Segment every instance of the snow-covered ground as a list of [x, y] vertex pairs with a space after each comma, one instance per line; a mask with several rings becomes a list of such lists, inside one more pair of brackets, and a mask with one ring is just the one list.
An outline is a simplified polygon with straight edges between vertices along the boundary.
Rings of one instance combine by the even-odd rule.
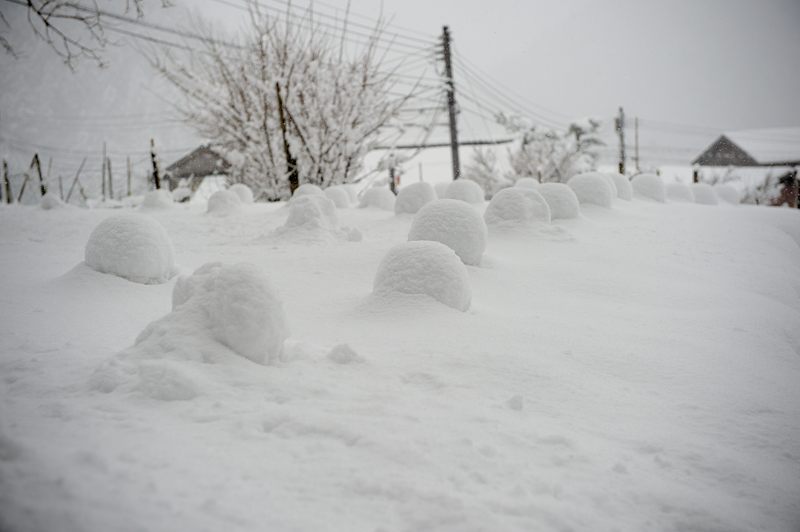
[[[177, 268], [186, 275], [208, 262], [251, 263], [264, 272], [282, 300], [290, 334], [280, 363], [263, 366], [239, 356], [200, 362], [175, 358], [135, 375], [166, 393], [144, 393], [142, 387], [97, 388], [93, 379], [126, 351], [146, 326], [170, 312], [175, 278], [165, 284], [138, 284], [82, 266], [85, 245], [96, 224], [119, 211], [0, 207], [0, 529], [6, 531], [349, 530], [656, 530], [711, 531], [796, 530], [800, 523], [800, 218], [797, 210], [615, 200], [612, 210], [584, 205], [578, 219], [558, 220], [544, 228], [508, 233], [491, 232], [480, 266], [467, 266], [472, 295], [471, 309], [463, 313], [424, 296], [373, 297], [373, 276], [388, 249], [406, 240], [413, 217], [373, 208], [337, 210], [339, 224], [361, 232], [360, 242], [320, 226], [280, 230], [290, 210], [280, 204], [251, 204], [224, 216], [207, 215], [202, 204], [147, 211], [171, 236]], [[193, 394], [168, 393], [188, 383]]]

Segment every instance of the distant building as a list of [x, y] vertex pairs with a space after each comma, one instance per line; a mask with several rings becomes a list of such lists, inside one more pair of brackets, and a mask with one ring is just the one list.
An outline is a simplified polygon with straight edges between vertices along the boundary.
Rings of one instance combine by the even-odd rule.
[[798, 208], [798, 185], [797, 170], [793, 170], [780, 177], [778, 181], [781, 188], [779, 196], [772, 201], [772, 206], [787, 206], [793, 208]]
[[786, 166], [791, 167], [800, 166], [800, 128], [777, 128], [773, 129], [746, 130], [725, 133], [716, 140], [692, 162], [693, 165], [708, 166], [743, 166]]
[[169, 181], [171, 191], [175, 189], [181, 179], [189, 179], [192, 191], [196, 190], [207, 176], [230, 176], [231, 165], [209, 145], [202, 145], [166, 168], [165, 176]]

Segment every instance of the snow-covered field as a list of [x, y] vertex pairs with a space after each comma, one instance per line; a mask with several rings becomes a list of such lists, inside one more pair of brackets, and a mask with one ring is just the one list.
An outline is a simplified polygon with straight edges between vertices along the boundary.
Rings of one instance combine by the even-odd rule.
[[281, 229], [289, 210], [282, 204], [247, 204], [225, 216], [209, 215], [198, 205], [148, 210], [172, 238], [178, 270], [186, 275], [208, 262], [251, 263], [264, 272], [281, 297], [290, 332], [281, 362], [261, 365], [237, 356], [217, 356], [201, 361], [170, 356], [123, 368], [123, 386], [104, 388], [95, 382], [149, 324], [170, 312], [175, 278], [164, 284], [138, 284], [82, 266], [86, 242], [97, 223], [119, 211], [0, 207], [0, 531], [361, 530], [573, 530], [790, 531], [800, 527], [800, 213], [788, 209], [615, 200], [612, 210], [583, 204], [581, 217], [526, 231], [490, 234], [481, 264], [467, 267], [473, 300], [465, 313], [423, 296], [374, 297], [373, 280], [386, 251], [407, 239], [412, 217], [374, 208], [337, 210], [342, 229]]

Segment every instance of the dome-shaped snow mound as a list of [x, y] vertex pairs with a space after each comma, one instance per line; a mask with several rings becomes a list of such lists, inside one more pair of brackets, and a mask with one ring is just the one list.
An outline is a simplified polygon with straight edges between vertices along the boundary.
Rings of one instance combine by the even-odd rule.
[[694, 196], [695, 203], [709, 205], [717, 205], [718, 201], [717, 196], [712, 186], [704, 183], [694, 183], [690, 186]]
[[631, 185], [636, 196], [663, 203], [666, 199], [666, 195], [664, 183], [661, 177], [654, 174], [639, 174], [632, 178]]
[[451, 182], [450, 180], [445, 182], [439, 182], [434, 184], [434, 189], [437, 195], [437, 198], [442, 199], [446, 197], [446, 192]]
[[486, 247], [487, 237], [487, 227], [481, 215], [471, 206], [462, 201], [450, 199], [443, 199], [434, 201], [423, 206], [415, 216], [412, 222], [408, 237], [409, 241], [419, 241], [423, 240], [440, 242], [451, 248], [461, 259], [466, 264], [475, 265], [479, 264]]
[[304, 196], [311, 195], [324, 196], [324, 191], [318, 186], [310, 183], [306, 183], [299, 186], [294, 192], [291, 198], [293, 200]]
[[360, 202], [359, 207], [363, 208], [367, 207], [380, 208], [378, 209], [393, 211], [396, 199], [395, 195], [391, 191], [388, 187], [382, 186], [377, 187], [371, 187], [363, 192]]
[[240, 198], [241, 203], [246, 204], [250, 204], [254, 203], [254, 196], [252, 190], [246, 185], [242, 183], [234, 183], [228, 190], [236, 194]]
[[310, 195], [302, 196], [292, 200], [289, 204], [289, 213], [284, 227], [290, 228], [301, 227], [334, 229], [338, 226], [338, 222], [335, 203], [324, 195]]
[[215, 192], [209, 197], [207, 207], [207, 213], [222, 216], [234, 213], [241, 209], [242, 203], [239, 197], [236, 193], [229, 190], [220, 190]]
[[444, 198], [459, 200], [473, 204], [479, 204], [484, 202], [485, 198], [485, 193], [482, 187], [474, 181], [464, 178], [460, 178], [450, 183], [445, 192]]
[[692, 203], [695, 201], [693, 193], [691, 189], [687, 184], [674, 182], [665, 185], [666, 198], [670, 201], [675, 202], [683, 202]]
[[545, 198], [536, 190], [525, 187], [511, 187], [500, 190], [493, 196], [484, 214], [485, 221], [488, 226], [496, 228], [511, 228], [524, 226], [536, 223], [549, 223], [551, 219], [551, 210]]
[[112, 216], [101, 222], [91, 234], [85, 249], [85, 264], [98, 272], [112, 274], [139, 283], [152, 284], [165, 282], [173, 276], [175, 271], [173, 246], [164, 228], [154, 219], [144, 215], [123, 214]]
[[430, 241], [410, 241], [391, 248], [380, 264], [374, 282], [374, 293], [380, 295], [396, 292], [408, 294], [425, 294], [446, 305], [461, 311], [467, 311], [471, 302], [471, 290], [468, 273], [464, 265], [452, 249], [438, 242]]
[[633, 190], [630, 181], [627, 176], [614, 172], [610, 172], [605, 175], [610, 177], [614, 184], [617, 192], [617, 198], [629, 201], [633, 199]]
[[592, 204], [610, 208], [616, 194], [610, 185], [607, 178], [600, 174], [595, 172], [579, 174], [571, 178], [567, 183], [576, 195], [580, 204]]
[[351, 203], [351, 198], [346, 187], [339, 185], [334, 185], [325, 189], [324, 192], [325, 196], [333, 202], [337, 208], [348, 208]]
[[740, 204], [740, 196], [739, 192], [736, 188], [731, 185], [725, 184], [718, 184], [713, 187], [719, 199], [726, 203], [733, 204]]
[[566, 219], [577, 218], [580, 213], [580, 208], [578, 198], [570, 187], [562, 183], [543, 183], [536, 190], [545, 200], [550, 209], [551, 219]]
[[41, 209], [46, 210], [58, 209], [66, 205], [58, 196], [51, 192], [47, 192], [42, 198], [40, 204]]
[[535, 178], [531, 177], [521, 177], [514, 182], [514, 186], [519, 187], [527, 188], [538, 189], [541, 183]]
[[417, 182], [402, 188], [397, 196], [395, 204], [395, 214], [415, 214], [425, 205], [437, 199], [436, 191], [431, 184], [424, 182]]
[[171, 193], [165, 189], [156, 189], [150, 191], [145, 194], [141, 207], [144, 209], [163, 209], [172, 207], [174, 203]]

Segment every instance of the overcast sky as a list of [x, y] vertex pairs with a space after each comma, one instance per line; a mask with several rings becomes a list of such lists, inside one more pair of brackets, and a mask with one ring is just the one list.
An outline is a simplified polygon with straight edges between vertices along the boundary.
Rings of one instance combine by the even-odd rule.
[[[640, 116], [642, 151], [656, 163], [675, 163], [692, 158], [723, 130], [800, 125], [800, 0], [702, 0], [664, 1], [632, 0], [488, 1], [384, 0], [382, 10], [400, 35], [398, 42], [433, 46], [445, 23], [451, 27], [456, 52], [485, 83], [500, 89], [546, 120], [557, 121], [586, 116], [610, 118], [621, 104], [629, 117]], [[27, 151], [53, 147], [58, 169], [74, 167], [86, 152], [97, 158], [104, 139], [116, 157], [133, 151], [138, 158], [153, 135], [170, 160], [199, 140], [182, 126], [165, 121], [170, 95], [154, 77], [146, 62], [120, 37], [120, 46], [108, 52], [110, 67], [102, 71], [87, 62], [71, 73], [45, 46], [31, 38], [19, 7], [0, 1], [0, 9], [12, 25], [11, 35], [24, 53], [21, 59], [0, 56], [0, 150], [11, 159], [31, 158]], [[243, 13], [218, 0], [173, 0], [177, 5], [164, 11], [155, 0], [148, 0], [146, 20], [175, 25], [185, 24], [188, 5], [223, 29], [232, 30], [241, 24]], [[457, 89], [486, 103], [505, 107], [470, 84], [469, 73], [456, 63]], [[368, 0], [352, 0], [353, 22], [364, 23], [378, 16], [380, 3]], [[464, 112], [463, 135], [484, 136], [485, 124]], [[344, 12], [346, 1], [330, 0], [314, 3], [320, 13]], [[113, 8], [123, 0], [100, 1], [101, 6]], [[280, 9], [281, 2], [270, 0], [265, 4]]]

